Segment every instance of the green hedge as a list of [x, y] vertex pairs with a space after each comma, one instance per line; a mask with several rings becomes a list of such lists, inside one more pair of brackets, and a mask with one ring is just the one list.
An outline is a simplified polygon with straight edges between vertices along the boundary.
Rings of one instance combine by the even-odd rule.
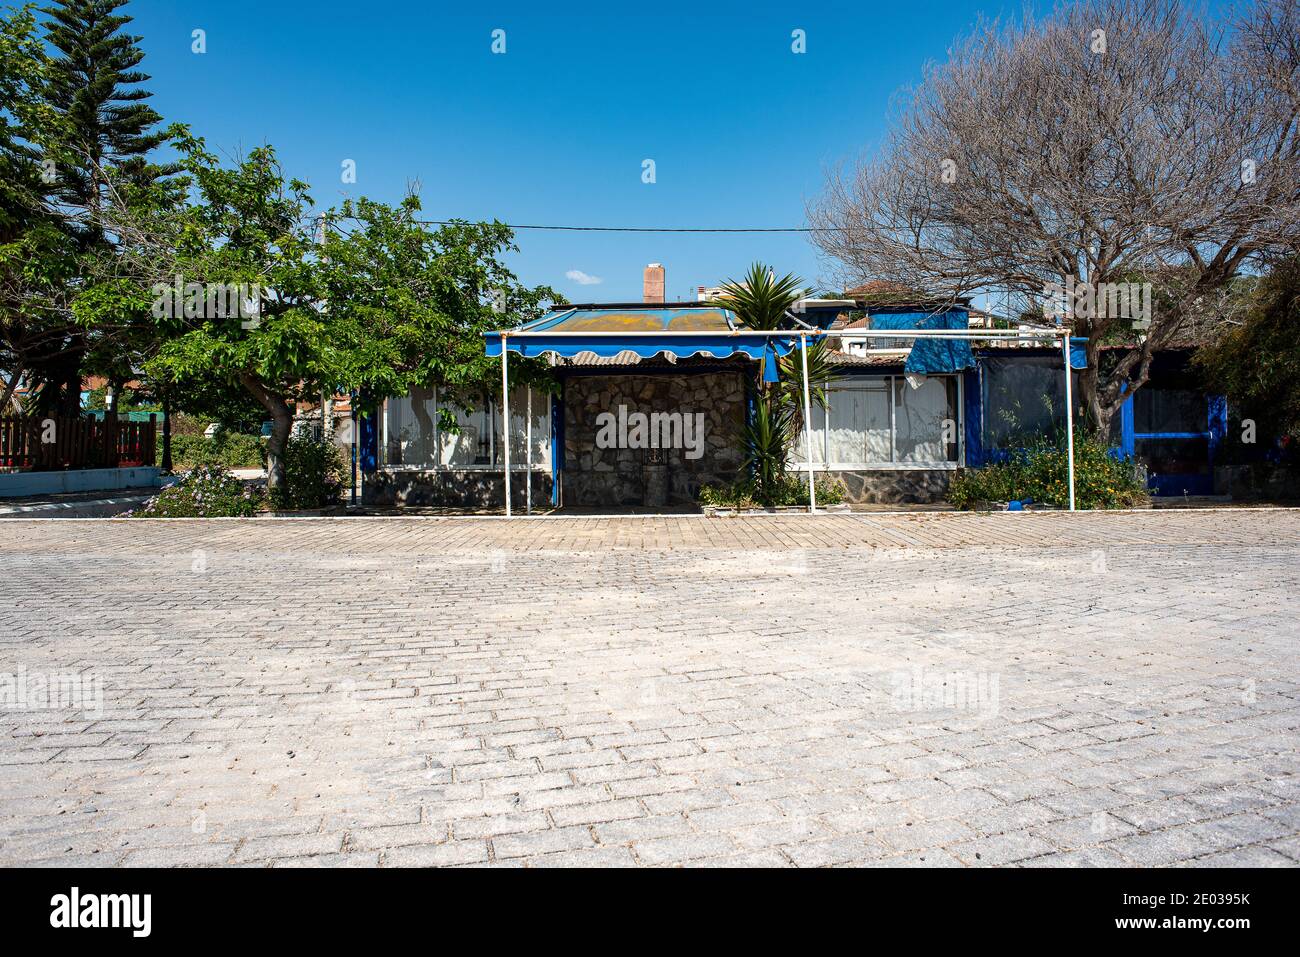
[[263, 468], [265, 443], [260, 436], [236, 433], [220, 432], [211, 440], [202, 434], [174, 435], [171, 441], [173, 463], [179, 469], [187, 469], [199, 466], [208, 466], [228, 468]]
[[[1008, 461], [959, 472], [951, 483], [947, 499], [959, 508], [971, 509], [981, 502], [1006, 502], [1017, 500], [1064, 507], [1068, 506], [1068, 457], [1064, 441], [1042, 439], [1032, 447], [1015, 452]], [[1149, 501], [1145, 484], [1136, 476], [1132, 461], [1114, 458], [1106, 444], [1091, 438], [1076, 437], [1074, 452], [1076, 507], [1082, 509], [1116, 509], [1142, 506]]]

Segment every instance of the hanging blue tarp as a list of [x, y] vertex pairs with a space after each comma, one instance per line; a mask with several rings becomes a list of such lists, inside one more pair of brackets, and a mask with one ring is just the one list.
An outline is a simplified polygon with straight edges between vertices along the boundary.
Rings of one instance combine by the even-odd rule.
[[[975, 363], [969, 341], [961, 340], [934, 340], [916, 339], [913, 343], [904, 367], [905, 372], [924, 374], [952, 373], [974, 367]], [[968, 312], [963, 309], [953, 309], [938, 313], [918, 311], [870, 311], [870, 326], [871, 330], [937, 330], [941, 329], [968, 331]]]
[[[704, 303], [700, 306], [678, 305], [659, 308], [607, 307], [560, 308], [517, 330], [508, 331], [508, 350], [513, 354], [532, 357], [550, 354], [569, 359], [586, 353], [601, 357], [613, 357], [629, 352], [642, 359], [665, 354], [678, 358], [701, 356], [723, 359], [739, 354], [757, 360], [767, 358], [767, 376], [775, 375], [775, 357], [788, 355], [797, 344], [797, 336], [766, 337], [735, 335], [738, 328], [732, 311]], [[501, 356], [501, 334], [494, 332], [486, 334], [486, 354], [491, 357]]]
[[1087, 340], [1086, 338], [1071, 337], [1070, 358], [1072, 369], [1081, 370], [1087, 368], [1087, 361], [1085, 347]]

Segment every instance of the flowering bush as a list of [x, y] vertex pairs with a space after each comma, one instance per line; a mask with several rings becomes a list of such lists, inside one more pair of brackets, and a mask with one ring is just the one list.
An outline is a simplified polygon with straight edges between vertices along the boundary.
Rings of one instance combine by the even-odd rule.
[[[1067, 447], [1063, 439], [1051, 440], [1043, 438], [1030, 447], [1012, 452], [1005, 461], [977, 469], [963, 470], [952, 480], [947, 499], [959, 508], [971, 509], [981, 502], [1031, 501], [1041, 504], [1068, 506], [1069, 495]], [[1131, 461], [1115, 457], [1107, 445], [1093, 438], [1076, 437], [1074, 450], [1076, 507], [1082, 509], [1111, 509], [1135, 507], [1148, 503], [1147, 488], [1136, 475]]]
[[273, 508], [280, 510], [314, 509], [336, 504], [339, 500], [343, 485], [344, 468], [341, 453], [334, 443], [293, 436], [287, 443], [284, 456], [285, 468], [285, 482], [271, 494], [270, 501]]
[[158, 517], [181, 518], [204, 517], [248, 517], [257, 514], [261, 498], [226, 470], [215, 466], [199, 466], [182, 475], [180, 481], [166, 488], [139, 508], [126, 514], [135, 517]]

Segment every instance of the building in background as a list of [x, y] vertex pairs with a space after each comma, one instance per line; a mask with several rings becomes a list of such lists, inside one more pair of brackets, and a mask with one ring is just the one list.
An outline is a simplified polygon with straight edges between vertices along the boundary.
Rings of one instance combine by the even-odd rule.
[[[527, 326], [526, 354], [547, 356], [559, 386], [555, 394], [514, 386], [509, 400], [513, 500], [592, 508], [683, 506], [696, 502], [701, 485], [733, 481], [744, 470], [743, 429], [752, 412], [763, 340], [734, 336], [735, 317], [718, 302], [721, 288], [698, 286], [694, 302], [664, 303], [665, 266], [654, 262], [644, 269], [642, 303], [563, 306]], [[1063, 354], [1028, 337], [1006, 341], [915, 340], [900, 334], [915, 329], [1014, 328], [1011, 322], [968, 304], [927, 301], [879, 284], [867, 284], [836, 300], [805, 299], [799, 318], [823, 331], [898, 330], [899, 338], [831, 339], [838, 377], [828, 388], [827, 409], [814, 408], [810, 427], [812, 470], [841, 479], [854, 503], [915, 504], [941, 502], [956, 471], [998, 460], [1038, 436], [1065, 429]], [[367, 504], [496, 507], [502, 501], [505, 454], [499, 394], [487, 391], [468, 409], [443, 401], [434, 387], [382, 403], [364, 492]], [[1131, 399], [1117, 420], [1115, 447], [1147, 467], [1153, 492], [1164, 495], [1208, 495], [1214, 491], [1214, 463], [1225, 425], [1224, 400], [1199, 392], [1186, 375], [1186, 356], [1170, 354], [1158, 362], [1151, 382]], [[697, 450], [602, 443], [600, 429], [608, 414], [627, 422], [637, 415], [702, 415], [703, 441]], [[792, 451], [791, 468], [808, 468], [809, 444], [802, 434]], [[599, 334], [618, 333], [631, 347], [620, 350]], [[458, 424], [454, 431], [439, 425], [444, 408]]]

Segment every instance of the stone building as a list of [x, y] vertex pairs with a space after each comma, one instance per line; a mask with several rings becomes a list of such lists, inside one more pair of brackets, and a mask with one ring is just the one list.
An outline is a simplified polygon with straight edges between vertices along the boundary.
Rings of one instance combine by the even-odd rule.
[[[978, 343], [955, 339], [872, 338], [868, 341], [833, 338], [836, 331], [866, 328], [874, 332], [972, 329], [969, 304], [869, 299], [805, 300], [797, 305], [790, 330], [766, 337], [741, 328], [725, 304], [703, 289], [695, 302], [664, 303], [664, 267], [655, 263], [646, 269], [644, 303], [562, 306], [529, 325], [487, 336], [488, 355], [541, 358], [552, 366], [553, 391], [511, 385], [509, 403], [511, 500], [516, 510], [545, 505], [579, 509], [680, 508], [695, 503], [704, 484], [731, 482], [744, 473], [744, 432], [762, 376], [775, 376], [778, 356], [797, 354], [802, 337], [830, 336], [837, 375], [792, 452], [790, 468], [812, 471], [839, 479], [851, 503], [922, 504], [942, 501], [957, 470], [990, 462], [1031, 434], [1052, 433], [1066, 423], [1063, 353], [1030, 337]], [[505, 453], [500, 392], [451, 403], [430, 387], [384, 403], [369, 433], [363, 499], [367, 504], [499, 508], [504, 498]], [[1204, 494], [1222, 431], [1222, 401], [1170, 380], [1139, 390], [1136, 405], [1121, 418], [1115, 445], [1124, 453], [1152, 458], [1152, 489], [1165, 494]], [[1076, 389], [1081, 351], [1071, 356]], [[1154, 412], [1177, 407], [1154, 426]]]

